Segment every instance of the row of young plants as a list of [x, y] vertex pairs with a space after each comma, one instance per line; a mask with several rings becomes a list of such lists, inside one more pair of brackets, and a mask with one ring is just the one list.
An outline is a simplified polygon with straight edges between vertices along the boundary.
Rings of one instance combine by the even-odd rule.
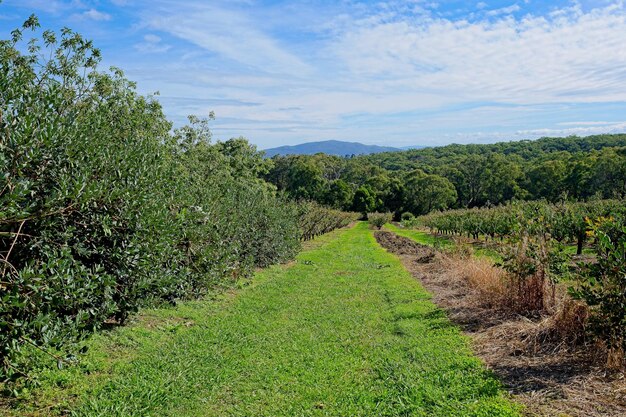
[[381, 229], [385, 224], [390, 223], [393, 219], [393, 213], [384, 213], [374, 212], [372, 213], [367, 213], [367, 217], [368, 223], [372, 226], [378, 228], [376, 229]]
[[80, 341], [105, 323], [122, 322], [143, 306], [202, 296], [212, 289], [251, 274], [255, 268], [291, 259], [299, 250], [301, 241], [345, 224], [353, 216], [307, 204], [299, 205], [278, 194], [273, 186], [260, 179], [271, 168], [271, 163], [243, 138], [214, 143], [206, 120], [191, 118], [188, 126], [174, 130], [155, 98], [139, 95], [120, 70], [99, 71], [100, 52], [88, 41], [66, 28], [60, 34], [44, 31], [40, 40], [24, 41], [24, 34], [40, 26], [33, 16], [8, 40], [0, 41], [0, 382], [33, 377], [34, 366], [53, 360], [63, 367], [81, 347]]
[[[505, 240], [501, 265], [507, 271], [510, 282], [510, 301], [520, 313], [535, 313], [544, 311], [554, 304], [555, 286], [560, 281], [566, 281], [571, 297], [585, 302], [589, 309], [589, 321], [585, 328], [608, 347], [608, 359], [611, 366], [620, 367], [625, 365], [626, 336], [626, 200], [599, 200], [599, 201], [550, 204], [542, 202], [517, 203], [501, 207], [441, 212], [406, 221], [405, 225], [410, 226], [419, 223], [438, 233], [464, 235], [475, 238], [486, 236]], [[585, 242], [591, 244], [595, 256], [592, 260], [572, 265], [571, 257], [564, 251], [565, 243], [576, 243], [579, 255]]]
[[353, 212], [346, 212], [326, 207], [314, 202], [308, 201], [302, 201], [298, 204], [299, 210], [299, 223], [301, 231], [301, 240], [307, 241], [321, 235], [332, 231], [339, 228], [345, 227], [359, 219], [360, 214]]
[[563, 202], [555, 204], [540, 201], [534, 202], [517, 202], [497, 207], [454, 210], [438, 212], [405, 221], [404, 224], [409, 227], [417, 225], [426, 226], [433, 232], [448, 235], [464, 235], [476, 239], [482, 237], [502, 240], [509, 237], [518, 235], [522, 229], [532, 235], [539, 235], [547, 237], [561, 243], [575, 243], [577, 247], [577, 254], [581, 254], [584, 245], [588, 238], [587, 232], [588, 226], [587, 220], [626, 214], [626, 202], [622, 200], [613, 200], [600, 200], [585, 202]]

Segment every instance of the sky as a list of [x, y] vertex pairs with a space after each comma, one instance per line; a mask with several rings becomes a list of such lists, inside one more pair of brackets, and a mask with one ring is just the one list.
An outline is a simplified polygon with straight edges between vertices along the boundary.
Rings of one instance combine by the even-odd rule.
[[3, 0], [0, 4], [0, 39], [4, 39], [32, 13], [37, 14], [44, 29], [72, 28], [93, 41], [103, 54], [102, 70], [112, 66], [121, 67], [143, 95], [157, 92], [167, 117], [177, 126], [185, 124], [187, 115], [207, 116], [212, 110], [217, 118], [211, 124], [216, 140], [243, 136], [261, 148], [333, 139], [391, 146], [432, 146], [453, 143], [486, 143], [554, 136], [626, 132], [626, 6], [623, 1], [517, 0], [449, 1], [423, 0], [392, 1], [314, 0]]

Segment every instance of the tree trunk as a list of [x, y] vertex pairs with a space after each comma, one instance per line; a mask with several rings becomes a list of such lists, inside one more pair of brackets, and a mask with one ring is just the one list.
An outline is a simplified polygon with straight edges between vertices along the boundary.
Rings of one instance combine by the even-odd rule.
[[583, 254], [582, 253], [584, 240], [585, 240], [585, 235], [579, 235], [578, 237], [577, 246], [577, 250], [576, 254], [579, 255]]

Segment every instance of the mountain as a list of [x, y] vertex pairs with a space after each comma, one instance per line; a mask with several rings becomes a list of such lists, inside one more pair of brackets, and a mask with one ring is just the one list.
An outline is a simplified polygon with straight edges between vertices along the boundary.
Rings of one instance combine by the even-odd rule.
[[282, 155], [299, 154], [310, 155], [318, 153], [324, 153], [330, 155], [335, 155], [339, 156], [369, 154], [385, 152], [393, 152], [401, 150], [397, 148], [372, 145], [367, 145], [355, 142], [347, 142], [332, 140], [328, 141], [312, 142], [291, 146], [282, 146], [265, 150], [266, 157], [272, 157], [276, 155]]

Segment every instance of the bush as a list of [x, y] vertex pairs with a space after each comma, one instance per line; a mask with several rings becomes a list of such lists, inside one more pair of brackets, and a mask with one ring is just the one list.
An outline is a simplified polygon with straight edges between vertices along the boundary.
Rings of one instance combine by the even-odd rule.
[[301, 240], [306, 241], [315, 237], [339, 228], [344, 227], [355, 221], [360, 217], [360, 213], [349, 212], [345, 212], [338, 210], [325, 207], [313, 202], [301, 201], [299, 205], [299, 221], [301, 233]]
[[371, 225], [380, 229], [386, 224], [392, 221], [392, 214], [390, 213], [368, 213], [367, 216], [368, 221]]
[[596, 262], [592, 262], [583, 264], [578, 287], [571, 290], [574, 296], [585, 301], [591, 309], [590, 328], [594, 335], [604, 341], [609, 349], [609, 366], [622, 366], [626, 348], [626, 223], [623, 219], [605, 218], [593, 222], [589, 221], [590, 235], [595, 237]]
[[415, 216], [410, 212], [404, 212], [403, 214], [402, 212], [401, 219], [403, 221], [411, 221], [415, 219]]
[[[59, 36], [46, 30], [43, 35], [43, 49], [35, 41], [22, 45], [23, 31], [38, 28], [37, 18], [31, 17], [21, 30], [14, 31], [10, 40], [0, 42], [0, 203], [0, 379], [14, 379], [28, 373], [28, 364], [19, 356], [25, 345], [40, 350], [60, 350], [60, 359], [80, 348], [76, 343], [110, 319], [122, 323], [141, 306], [199, 296], [213, 288], [251, 274], [255, 268], [290, 259], [299, 249], [300, 228], [297, 205], [275, 194], [274, 187], [259, 179], [272, 164], [242, 138], [213, 144], [206, 120], [191, 118], [190, 125], [172, 132], [156, 99], [140, 96], [119, 69], [106, 74], [95, 70], [101, 53], [88, 41], [66, 28]], [[41, 61], [41, 56], [52, 56], [51, 61]]]
[[553, 308], [555, 304], [555, 284], [566, 272], [567, 256], [559, 245], [547, 240], [541, 236], [536, 236], [522, 231], [517, 242], [505, 251], [502, 263], [503, 268], [508, 272], [510, 302], [513, 309], [522, 314], [540, 314]]

